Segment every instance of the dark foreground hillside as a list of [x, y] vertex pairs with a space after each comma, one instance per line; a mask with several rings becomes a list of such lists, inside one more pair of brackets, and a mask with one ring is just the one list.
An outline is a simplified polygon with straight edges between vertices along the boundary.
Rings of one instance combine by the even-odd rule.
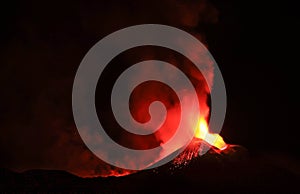
[[300, 180], [298, 164], [282, 156], [268, 155], [270, 156], [251, 156], [241, 147], [235, 147], [233, 146], [225, 152], [218, 154], [211, 150], [203, 156], [193, 160], [187, 165], [176, 168], [171, 164], [167, 164], [158, 168], [149, 170], [141, 171], [127, 176], [119, 177], [114, 177], [82, 178], [64, 171], [52, 170], [31, 170], [20, 173], [17, 173], [7, 169], [0, 169], [0, 191], [15, 192], [85, 192], [108, 193], [213, 193], [219, 192], [232, 193], [264, 193], [268, 192], [293, 193], [297, 193]]

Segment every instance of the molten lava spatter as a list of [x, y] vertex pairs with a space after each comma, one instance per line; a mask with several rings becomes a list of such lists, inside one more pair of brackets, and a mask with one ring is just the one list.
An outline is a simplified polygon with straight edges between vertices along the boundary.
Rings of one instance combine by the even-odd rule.
[[210, 133], [209, 130], [207, 123], [204, 117], [200, 117], [199, 121], [198, 119], [197, 128], [195, 133], [195, 137], [201, 139], [205, 141], [211, 145], [221, 150], [222, 150], [226, 149], [227, 145], [224, 141], [222, 137], [218, 134]]

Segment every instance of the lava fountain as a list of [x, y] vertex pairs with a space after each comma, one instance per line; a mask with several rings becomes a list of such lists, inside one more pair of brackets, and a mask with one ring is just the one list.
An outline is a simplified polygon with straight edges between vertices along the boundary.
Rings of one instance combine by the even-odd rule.
[[221, 150], [223, 150], [227, 148], [227, 144], [224, 141], [222, 137], [218, 134], [210, 133], [209, 130], [207, 122], [204, 117], [200, 117], [197, 124], [196, 128], [195, 137], [199, 139], [203, 140], [208, 143], [208, 144], [217, 148]]

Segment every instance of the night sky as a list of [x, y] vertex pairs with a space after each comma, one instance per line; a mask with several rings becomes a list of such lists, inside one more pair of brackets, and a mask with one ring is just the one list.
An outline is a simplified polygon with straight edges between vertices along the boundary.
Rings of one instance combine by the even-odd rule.
[[298, 54], [299, 34], [299, 12], [296, 5], [289, 1], [221, 1], [217, 0], [183, 1], [164, 0], [160, 1], [93, 1], [87, 2], [69, 1], [50, 1], [32, 1], [12, 2], [1, 6], [0, 57], [0, 85], [1, 89], [0, 118], [0, 168], [19, 170], [42, 168], [67, 170], [82, 175], [108, 174], [111, 167], [106, 166], [88, 150], [82, 141], [76, 129], [72, 114], [72, 85], [76, 71], [83, 57], [94, 44], [108, 34], [128, 26], [149, 23], [156, 23], [174, 26], [196, 35], [207, 47], [216, 60], [223, 75], [227, 91], [227, 112], [224, 126], [221, 134], [227, 143], [241, 145], [247, 148], [251, 154], [275, 154], [299, 160], [298, 125], [297, 99], [296, 94], [298, 90], [296, 68], [299, 64]]

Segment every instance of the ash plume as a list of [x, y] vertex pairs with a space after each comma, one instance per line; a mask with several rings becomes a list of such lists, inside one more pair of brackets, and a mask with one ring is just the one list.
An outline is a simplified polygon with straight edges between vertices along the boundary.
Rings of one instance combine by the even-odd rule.
[[[202, 43], [206, 44], [204, 32], [199, 31], [199, 25], [205, 23], [215, 23], [218, 19], [218, 12], [208, 0], [192, 1], [171, 0], [155, 1], [119, 1], [102, 2], [98, 1], [74, 3], [64, 3], [57, 5], [48, 0], [43, 4], [35, 3], [23, 5], [22, 16], [18, 16], [13, 26], [14, 31], [6, 44], [6, 52], [1, 54], [2, 71], [4, 76], [0, 79], [10, 82], [12, 86], [7, 93], [2, 94], [3, 101], [11, 101], [11, 95], [15, 103], [11, 105], [6, 115], [2, 117], [0, 142], [4, 148], [9, 146], [12, 150], [9, 154], [4, 150], [0, 150], [2, 156], [1, 162], [2, 166], [19, 171], [38, 168], [47, 169], [62, 169], [83, 177], [102, 176], [120, 176], [133, 172], [114, 167], [100, 160], [85, 146], [78, 133], [72, 117], [71, 96], [74, 77], [81, 60], [90, 47], [99, 40], [110, 33], [128, 26], [147, 23], [156, 23], [174, 26], [186, 30], [198, 38]], [[170, 61], [187, 73], [195, 85], [200, 101], [200, 106], [208, 107], [207, 103], [209, 91], [204, 79], [194, 68], [187, 65], [188, 61], [177, 57], [167, 52], [160, 53], [152, 48], [143, 55], [143, 59], [161, 57]], [[47, 10], [58, 6], [62, 7], [54, 13]], [[3, 105], [2, 109], [7, 110], [9, 105]], [[163, 137], [155, 137], [160, 141], [164, 141]], [[13, 77], [17, 77], [24, 82], [17, 81]], [[170, 104], [170, 110], [177, 104]], [[209, 114], [207, 110], [205, 117]]]

